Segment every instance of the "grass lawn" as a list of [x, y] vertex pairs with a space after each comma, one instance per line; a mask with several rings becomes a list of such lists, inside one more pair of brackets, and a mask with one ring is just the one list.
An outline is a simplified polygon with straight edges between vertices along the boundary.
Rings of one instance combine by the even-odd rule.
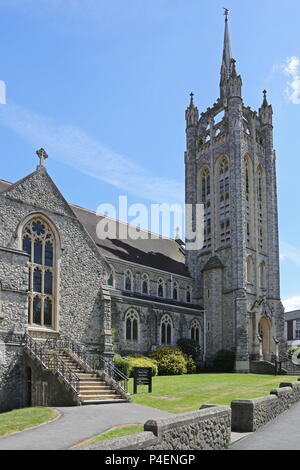
[[83, 442], [78, 445], [81, 446], [85, 445], [84, 446], [107, 440], [121, 437], [129, 435], [138, 433], [143, 432], [144, 428], [144, 425], [140, 424], [135, 424], [137, 425], [126, 425], [117, 427], [107, 431], [95, 437]]
[[18, 409], [8, 412], [0, 413], [0, 437], [6, 436], [13, 433], [37, 426], [52, 420], [59, 416], [59, 412], [55, 410], [49, 408], [37, 407], [29, 407], [31, 408]]
[[249, 399], [269, 395], [271, 389], [279, 387], [280, 382], [289, 382], [296, 381], [298, 377], [292, 376], [279, 376], [247, 374], [209, 374], [200, 374], [176, 376], [165, 376], [153, 377], [152, 388], [152, 393], [149, 395], [147, 386], [138, 386], [138, 393], [133, 396], [133, 378], [129, 382], [129, 391], [132, 395], [132, 402], [138, 404], [145, 405], [174, 413], [182, 413], [199, 409], [202, 404], [223, 404], [230, 405], [231, 401], [236, 398]]

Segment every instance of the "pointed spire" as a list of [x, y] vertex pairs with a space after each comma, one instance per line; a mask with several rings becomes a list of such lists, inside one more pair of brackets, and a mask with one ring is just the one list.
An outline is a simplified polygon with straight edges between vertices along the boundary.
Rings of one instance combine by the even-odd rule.
[[230, 39], [229, 35], [228, 20], [228, 14], [229, 10], [225, 9], [225, 25], [224, 40], [223, 53], [221, 71], [221, 79], [224, 80], [224, 79], [228, 80], [230, 75], [231, 61], [232, 57]]
[[189, 127], [197, 125], [199, 117], [199, 113], [197, 108], [194, 104], [193, 97], [194, 97], [194, 93], [192, 91], [190, 94], [190, 102], [189, 106], [186, 110], [185, 117], [186, 115], [187, 127]]
[[194, 93], [192, 91], [190, 94], [190, 105], [189, 105], [191, 109], [194, 105], [193, 98], [194, 97]]
[[264, 97], [262, 107], [264, 107], [264, 108], [268, 106], [268, 102], [266, 97], [267, 93], [267, 91], [265, 90], [263, 90]]

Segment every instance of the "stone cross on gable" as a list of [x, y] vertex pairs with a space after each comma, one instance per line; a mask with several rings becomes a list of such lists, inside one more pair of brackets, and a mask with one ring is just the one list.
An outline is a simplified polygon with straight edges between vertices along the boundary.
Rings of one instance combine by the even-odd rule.
[[37, 150], [36, 153], [38, 156], [40, 160], [40, 165], [38, 166], [44, 167], [44, 160], [49, 157], [48, 156], [46, 152], [42, 147], [41, 149]]

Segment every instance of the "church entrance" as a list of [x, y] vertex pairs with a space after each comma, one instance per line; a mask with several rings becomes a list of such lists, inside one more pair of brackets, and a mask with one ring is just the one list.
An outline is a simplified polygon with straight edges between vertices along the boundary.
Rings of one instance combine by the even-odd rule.
[[259, 325], [259, 334], [262, 339], [262, 349], [263, 359], [266, 360], [270, 360], [270, 324], [268, 320], [264, 317], [263, 316], [260, 320]]

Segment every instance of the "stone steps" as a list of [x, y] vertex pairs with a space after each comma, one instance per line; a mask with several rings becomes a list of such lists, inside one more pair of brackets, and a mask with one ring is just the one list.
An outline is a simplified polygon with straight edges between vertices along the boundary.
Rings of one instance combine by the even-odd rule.
[[67, 354], [65, 350], [56, 350], [52, 352], [58, 355], [63, 360], [65, 365], [75, 373], [79, 378], [79, 390], [84, 404], [98, 404], [110, 402], [126, 402], [127, 400], [123, 399], [115, 390], [96, 374], [86, 372], [84, 368], [74, 358]]

